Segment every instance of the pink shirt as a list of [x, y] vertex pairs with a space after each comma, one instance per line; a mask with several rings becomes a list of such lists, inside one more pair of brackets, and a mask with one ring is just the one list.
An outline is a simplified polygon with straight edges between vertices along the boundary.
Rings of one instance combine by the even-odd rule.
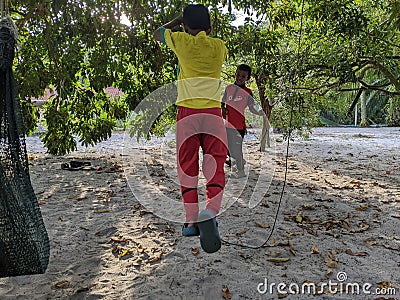
[[226, 116], [226, 128], [234, 128], [238, 130], [242, 130], [246, 128], [245, 118], [244, 114], [246, 107], [255, 102], [252, 96], [252, 92], [249, 88], [245, 87], [241, 87], [234, 84], [229, 84], [225, 89], [225, 93], [223, 99], [223, 101], [226, 105], [228, 112]]

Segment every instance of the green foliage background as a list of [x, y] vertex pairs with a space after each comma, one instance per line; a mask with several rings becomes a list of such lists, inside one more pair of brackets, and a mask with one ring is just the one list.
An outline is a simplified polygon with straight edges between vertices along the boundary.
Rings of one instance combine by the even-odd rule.
[[[298, 129], [319, 124], [319, 114], [335, 117], [337, 122], [350, 123], [353, 112], [349, 111], [352, 103], [358, 100], [361, 91], [367, 93], [369, 117], [378, 123], [385, 122], [389, 125], [399, 125], [400, 65], [400, 34], [400, 0], [296, 0], [290, 1], [246, 0], [198, 1], [209, 6], [213, 25], [212, 35], [225, 40], [229, 51], [229, 59], [224, 70], [227, 81], [237, 63], [249, 63], [254, 71], [253, 84], [258, 93], [260, 104], [274, 126]], [[91, 145], [108, 138], [120, 120], [124, 120], [144, 98], [160, 87], [176, 80], [177, 61], [173, 53], [153, 40], [152, 33], [158, 27], [179, 15], [187, 2], [171, 0], [163, 1], [124, 0], [116, 1], [94, 0], [47, 0], [38, 2], [31, 0], [16, 0], [11, 2], [10, 13], [18, 28], [20, 37], [14, 67], [20, 97], [23, 101], [27, 133], [32, 133], [37, 123], [38, 112], [26, 99], [41, 96], [47, 86], [58, 91], [44, 106], [44, 117], [47, 131], [41, 136], [50, 153], [64, 154], [76, 149], [77, 141], [85, 145]], [[171, 107], [155, 120], [145, 113], [136, 115], [133, 121], [132, 133], [138, 136], [161, 135], [174, 123], [175, 109]], [[249, 15], [244, 24], [238, 27], [232, 25], [232, 15], [226, 12], [238, 8]], [[124, 92], [124, 97], [111, 98], [106, 96], [104, 89], [112, 86]], [[125, 15], [131, 25], [126, 25], [121, 22]], [[141, 131], [150, 123], [151, 131]]]

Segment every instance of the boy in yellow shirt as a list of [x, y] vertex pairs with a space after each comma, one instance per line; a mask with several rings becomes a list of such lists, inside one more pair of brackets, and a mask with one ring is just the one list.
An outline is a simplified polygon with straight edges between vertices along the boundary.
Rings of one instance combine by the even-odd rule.
[[[176, 129], [176, 138], [178, 167], [178, 174], [187, 219], [182, 231], [183, 236], [194, 236], [199, 235], [202, 248], [209, 253], [219, 251], [221, 244], [216, 217], [220, 209], [225, 183], [224, 163], [227, 153], [227, 144], [225, 128], [221, 113], [221, 101], [222, 88], [219, 80], [222, 67], [227, 55], [227, 48], [222, 40], [208, 36], [211, 30], [209, 10], [204, 6], [191, 4], [184, 9], [182, 18], [177, 18], [162, 26], [154, 32], [155, 40], [166, 44], [178, 57], [180, 68], [178, 79], [178, 96], [177, 101], [178, 111]], [[203, 172], [206, 179], [206, 209], [199, 214], [198, 200], [199, 150], [201, 146], [203, 153]], [[185, 32], [172, 32], [171, 29], [182, 24]]]

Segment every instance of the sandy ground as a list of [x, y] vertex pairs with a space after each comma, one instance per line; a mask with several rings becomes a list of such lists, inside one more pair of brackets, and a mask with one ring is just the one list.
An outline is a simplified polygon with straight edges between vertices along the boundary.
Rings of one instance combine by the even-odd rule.
[[[290, 143], [286, 186], [281, 200], [281, 194], [284, 184], [286, 160], [286, 143], [277, 142], [265, 153], [259, 153], [257, 140], [253, 134], [246, 136], [245, 153], [247, 178], [239, 180], [231, 178], [231, 171], [226, 167], [227, 185], [222, 210], [218, 220], [223, 244], [221, 250], [213, 254], [207, 254], [201, 248], [197, 237], [181, 237], [182, 207], [176, 178], [174, 146], [170, 140], [160, 140], [149, 145], [139, 144], [117, 132], [111, 139], [92, 149], [81, 149], [66, 156], [56, 157], [46, 154], [36, 138], [28, 138], [27, 143], [30, 159], [31, 180], [39, 202], [51, 244], [50, 263], [45, 274], [0, 279], [0, 299], [289, 299], [400, 299], [400, 128], [316, 128], [309, 140], [296, 140]], [[72, 160], [88, 161], [92, 166], [77, 171], [61, 170], [61, 164]]]

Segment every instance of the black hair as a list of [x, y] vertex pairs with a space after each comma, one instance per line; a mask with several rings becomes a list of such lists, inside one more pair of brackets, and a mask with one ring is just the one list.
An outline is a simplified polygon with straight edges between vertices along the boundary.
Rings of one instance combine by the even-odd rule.
[[206, 30], [210, 29], [211, 25], [210, 24], [210, 15], [208, 10], [204, 5], [200, 4], [191, 4], [187, 6], [186, 6], [183, 12], [183, 23], [185, 24], [190, 28], [194, 30], [198, 29], [207, 31]]
[[248, 78], [250, 79], [252, 71], [251, 67], [249, 65], [245, 64], [241, 64], [237, 67], [237, 71], [238, 70], [246, 71], [248, 74]]

